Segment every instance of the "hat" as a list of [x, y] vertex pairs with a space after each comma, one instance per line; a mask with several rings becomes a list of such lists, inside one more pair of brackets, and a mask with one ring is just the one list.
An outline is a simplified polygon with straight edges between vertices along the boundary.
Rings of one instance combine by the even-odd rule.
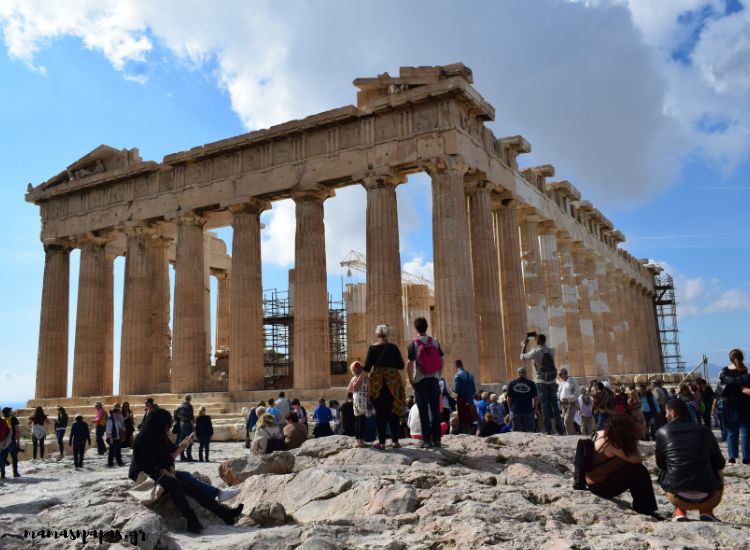
[[520, 367], [517, 369], [517, 373], [520, 374], [527, 374], [527, 371], [525, 367]]
[[94, 405], [95, 406], [101, 406], [103, 405], [101, 401], [96, 401]]
[[84, 418], [82, 417], [84, 416], [80, 413], [76, 413], [75, 417], [74, 417], [76, 420]]
[[604, 381], [603, 384], [604, 387], [608, 389], [610, 388], [610, 384], [609, 381]]

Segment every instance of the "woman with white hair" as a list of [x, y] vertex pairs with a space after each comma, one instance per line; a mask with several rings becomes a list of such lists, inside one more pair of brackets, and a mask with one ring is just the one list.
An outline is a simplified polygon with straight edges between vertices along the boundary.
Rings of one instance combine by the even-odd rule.
[[398, 437], [400, 420], [405, 414], [405, 391], [402, 377], [399, 371], [403, 370], [405, 365], [399, 348], [395, 345], [388, 342], [389, 337], [393, 334], [393, 329], [388, 325], [379, 325], [376, 330], [377, 343], [369, 347], [364, 366], [359, 376], [360, 381], [369, 374], [371, 389], [372, 401], [375, 408], [379, 443], [373, 447], [379, 450], [385, 449], [387, 426], [390, 426], [393, 448], [399, 448]]

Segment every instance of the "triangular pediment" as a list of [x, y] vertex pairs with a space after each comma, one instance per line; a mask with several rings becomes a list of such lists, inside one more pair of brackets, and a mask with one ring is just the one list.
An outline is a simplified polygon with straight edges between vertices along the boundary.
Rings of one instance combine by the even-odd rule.
[[126, 167], [132, 164], [143, 162], [137, 148], [119, 150], [106, 145], [101, 145], [68, 166], [66, 170], [51, 178], [35, 189], [45, 189], [63, 183], [76, 180]]

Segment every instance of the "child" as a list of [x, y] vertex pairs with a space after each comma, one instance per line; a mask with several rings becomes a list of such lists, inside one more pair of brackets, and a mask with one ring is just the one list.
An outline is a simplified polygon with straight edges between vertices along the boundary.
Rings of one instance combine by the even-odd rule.
[[69, 439], [69, 445], [71, 445], [73, 449], [74, 463], [76, 469], [82, 467], [84, 455], [87, 443], [91, 446], [90, 430], [88, 424], [83, 421], [83, 417], [81, 413], [75, 414], [75, 421], [71, 427]]
[[350, 366], [350, 370], [353, 376], [348, 387], [348, 391], [354, 394], [355, 434], [356, 442], [355, 447], [362, 448], [370, 446], [365, 443], [365, 432], [367, 419], [371, 416], [370, 382], [369, 377], [364, 377], [360, 382], [359, 377], [362, 371], [362, 365], [359, 361], [355, 361]]
[[510, 414], [506, 415], [504, 421], [505, 421], [505, 425], [501, 428], [501, 433], [507, 433], [511, 431], [510, 422]]

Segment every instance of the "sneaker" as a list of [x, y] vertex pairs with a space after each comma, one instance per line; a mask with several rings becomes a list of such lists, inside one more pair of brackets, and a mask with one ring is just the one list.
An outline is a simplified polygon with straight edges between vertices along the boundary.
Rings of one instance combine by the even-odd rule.
[[665, 521], [665, 518], [655, 511], [647, 515], [658, 521]]
[[736, 465], [736, 460], [734, 458], [730, 458], [727, 462], [728, 465]]
[[240, 489], [226, 489], [222, 490], [218, 496], [218, 501], [223, 502], [230, 499], [241, 492]]
[[429, 448], [428, 445], [429, 442], [427, 440], [423, 439], [416, 444], [416, 447], [421, 449], [424, 448]]
[[673, 517], [672, 516], [672, 521], [675, 522], [685, 522], [689, 521], [688, 516], [683, 513], [679, 513], [679, 515], [676, 511]]
[[709, 511], [709, 512], [702, 511], [701, 513], [700, 511], [700, 521], [707, 522], [721, 522], [713, 513]]
[[742, 464], [745, 465], [750, 465], [750, 459], [743, 459]]
[[436, 448], [442, 448], [442, 445], [440, 440], [438, 439], [433, 442], [433, 447]]
[[13, 477], [16, 478], [20, 478], [21, 476], [19, 472], [15, 471], [14, 470]]

